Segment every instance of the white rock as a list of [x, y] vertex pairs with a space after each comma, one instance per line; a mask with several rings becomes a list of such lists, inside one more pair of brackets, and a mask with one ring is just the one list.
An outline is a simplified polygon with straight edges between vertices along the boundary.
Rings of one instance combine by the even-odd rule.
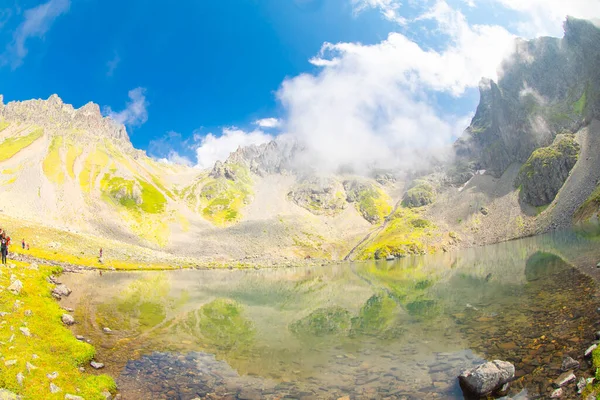
[[56, 372], [50, 373], [52, 374], [47, 374], [47, 378], [50, 380], [54, 380], [54, 379], [58, 378], [59, 375], [58, 372], [54, 371]]
[[105, 333], [111, 333], [112, 331], [110, 328], [106, 327], [104, 327], [103, 330]]
[[35, 366], [29, 362], [26, 362], [26, 368], [29, 374], [30, 373], [34, 370], [38, 368], [38, 367]]
[[20, 294], [21, 290], [23, 289], [23, 285], [21, 281], [17, 279], [8, 287], [8, 291], [16, 295]]
[[81, 335], [76, 335], [76, 339], [80, 341], [84, 341], [85, 339], [85, 337]]
[[66, 394], [64, 398], [66, 400], [84, 400], [84, 398], [83, 397], [69, 394]]
[[555, 398], [560, 398], [563, 394], [563, 389], [561, 388], [557, 388], [559, 389], [554, 390], [551, 394], [550, 398], [554, 399]]
[[591, 346], [585, 351], [584, 356], [586, 357], [590, 357], [592, 353], [598, 346], [598, 344], [594, 344]]
[[17, 280], [17, 276], [15, 274], [11, 274], [10, 278], [10, 282], [12, 283], [16, 281]]
[[32, 354], [32, 359], [34, 360], [39, 358], [40, 357], [36, 354]]
[[33, 263], [29, 265], [28, 269], [33, 270], [37, 270], [35, 271], [39, 270], [39, 268], [38, 264], [34, 263]]
[[5, 361], [5, 366], [12, 366], [17, 364], [17, 360], [15, 359], [11, 359], [13, 360], [9, 360]]
[[565, 385], [575, 381], [576, 380], [576, 376], [575, 375], [572, 371], [567, 371], [569, 372], [565, 372], [558, 377], [554, 383], [556, 388], [557, 387], [561, 387]]
[[65, 297], [70, 295], [72, 291], [65, 285], [63, 284], [59, 284], [53, 289], [52, 294], [59, 296], [65, 296]]
[[75, 324], [75, 319], [69, 314], [63, 314], [61, 318], [63, 323], [66, 325], [71, 325]]
[[53, 383], [50, 383], [50, 392], [54, 394], [60, 392], [61, 390], [60, 388]]
[[24, 376], [22, 372], [19, 372], [16, 377], [17, 381], [20, 386], [23, 386], [24, 378]]
[[31, 337], [31, 334], [29, 329], [24, 327], [20, 327], [19, 329], [23, 335], [27, 337]]
[[32, 311], [30, 310], [26, 310], [24, 313], [24, 315], [28, 317], [31, 316], [32, 316]]
[[99, 362], [93, 361], [89, 364], [95, 369], [100, 369], [104, 368], [104, 364]]

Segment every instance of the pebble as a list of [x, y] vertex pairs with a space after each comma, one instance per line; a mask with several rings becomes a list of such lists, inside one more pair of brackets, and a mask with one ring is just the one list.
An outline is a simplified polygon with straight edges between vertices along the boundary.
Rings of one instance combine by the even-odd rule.
[[24, 313], [24, 315], [28, 317], [31, 316], [32, 316], [32, 311], [30, 310], [26, 310]]
[[34, 360], [39, 358], [40, 357], [36, 354], [32, 354], [32, 359], [34, 359]]
[[16, 377], [17, 381], [20, 386], [23, 386], [24, 378], [24, 376], [22, 372], [19, 372]]
[[107, 333], [111, 333], [112, 331], [110, 328], [106, 327], [104, 327], [103, 330], [103, 332]]
[[60, 388], [53, 383], [50, 383], [50, 392], [54, 394], [60, 392], [61, 390]]
[[27, 337], [31, 337], [31, 334], [29, 329], [25, 327], [20, 327], [19, 329], [22, 334]]
[[63, 323], [66, 325], [71, 325], [75, 324], [75, 319], [69, 314], [63, 314], [61, 318]]
[[69, 394], [66, 394], [64, 398], [66, 400], [84, 400], [84, 398], [83, 397]]
[[11, 359], [13, 360], [9, 360], [5, 361], [5, 366], [12, 366], [17, 364], [17, 360], [15, 359]]
[[85, 337], [81, 335], [76, 335], [76, 339], [80, 341], [84, 341], [85, 339]]
[[54, 379], [58, 378], [59, 375], [58, 372], [54, 371], [56, 372], [50, 373], [52, 374], [47, 374], [47, 378], [50, 380], [54, 380]]
[[29, 362], [26, 362], [26, 368], [28, 373], [32, 373], [30, 372], [36, 369], [38, 368]]
[[22, 289], [23, 289], [23, 285], [21, 281], [19, 280], [15, 280], [8, 288], [7, 290], [16, 295], [19, 295]]

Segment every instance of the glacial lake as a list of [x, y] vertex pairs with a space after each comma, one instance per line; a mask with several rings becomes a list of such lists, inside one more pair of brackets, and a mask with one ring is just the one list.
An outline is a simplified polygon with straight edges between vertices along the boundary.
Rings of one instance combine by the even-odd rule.
[[[460, 372], [485, 360], [501, 359], [515, 363], [518, 378], [511, 384], [510, 395], [547, 396], [553, 379], [558, 377], [563, 356], [569, 355], [581, 361], [583, 370], [588, 368], [581, 356], [593, 339], [600, 304], [595, 282], [575, 266], [591, 267], [600, 261], [600, 237], [592, 233], [563, 232], [442, 254], [389, 261], [349, 263], [323, 267], [250, 270], [190, 270], [163, 272], [117, 272], [66, 274], [60, 279], [74, 291], [61, 305], [75, 308], [74, 333], [85, 336], [97, 349], [97, 360], [107, 365], [102, 371], [115, 377], [123, 399], [337, 399], [348, 395], [352, 399], [463, 399], [457, 378]], [[102, 332], [108, 326], [113, 332]]]

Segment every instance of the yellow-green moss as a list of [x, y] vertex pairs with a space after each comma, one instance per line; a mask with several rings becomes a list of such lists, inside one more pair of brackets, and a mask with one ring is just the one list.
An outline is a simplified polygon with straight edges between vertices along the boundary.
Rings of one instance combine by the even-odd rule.
[[55, 136], [52, 141], [50, 146], [46, 157], [43, 162], [42, 167], [45, 175], [51, 182], [55, 183], [60, 184], [64, 183], [65, 177], [65, 173], [63, 172], [62, 163], [60, 155], [61, 148], [63, 147], [63, 140], [62, 136]]
[[101, 150], [97, 149], [86, 158], [83, 168], [79, 176], [79, 180], [81, 188], [84, 193], [89, 193], [92, 189], [97, 178], [103, 169], [108, 165], [109, 157], [107, 153]]
[[421, 180], [416, 180], [413, 185], [405, 194], [403, 198], [403, 205], [410, 207], [419, 207], [429, 205], [435, 201], [435, 190], [429, 182]]
[[6, 121], [2, 119], [0, 119], [0, 132], [1, 132], [5, 129], [11, 124]]
[[358, 259], [385, 258], [390, 255], [398, 257], [410, 254], [423, 254], [430, 250], [426, 244], [426, 240], [435, 233], [436, 227], [428, 221], [420, 217], [419, 213], [406, 208], [401, 207], [391, 216], [389, 221], [382, 231], [360, 247], [358, 253]]
[[71, 179], [75, 179], [75, 173], [74, 169], [75, 161], [81, 156], [82, 152], [82, 148], [79, 146], [73, 144], [69, 144], [69, 147], [67, 151], [66, 158], [66, 163], [67, 171]]
[[392, 210], [389, 196], [377, 185], [370, 182], [363, 182], [356, 180], [349, 180], [344, 182], [344, 187], [347, 194], [347, 201], [354, 202], [357, 209], [365, 219], [373, 224], [381, 223], [384, 219]]
[[[87, 363], [93, 358], [95, 351], [91, 345], [77, 340], [69, 329], [62, 324], [61, 316], [64, 312], [50, 294], [51, 287], [46, 278], [51, 274], [59, 271], [55, 268], [41, 266], [38, 271], [28, 269], [28, 264], [15, 262], [16, 266], [12, 271], [23, 284], [23, 289], [18, 296], [6, 291], [0, 292], [0, 309], [9, 313], [1, 318], [3, 323], [0, 327], [0, 353], [5, 360], [18, 360], [14, 366], [6, 366], [4, 362], [0, 363], [0, 385], [20, 395], [25, 399], [63, 399], [66, 393], [82, 396], [86, 399], [104, 399], [102, 392], [107, 390], [114, 392], [116, 387], [113, 379], [105, 375], [90, 375], [80, 372], [78, 367]], [[53, 382], [62, 389], [60, 393], [50, 394], [49, 381], [45, 375], [56, 371], [59, 375]], [[5, 286], [10, 285], [9, 274], [2, 274], [0, 278], [0, 285]], [[25, 337], [18, 329], [25, 326], [30, 330], [32, 337]], [[19, 385], [16, 376], [20, 371], [24, 376], [23, 386]], [[27, 373], [26, 362], [33, 364], [37, 368]], [[16, 299], [21, 302], [19, 306], [15, 306]], [[27, 310], [31, 311], [31, 316], [26, 315]]]
[[39, 128], [25, 136], [11, 137], [4, 140], [0, 145], [0, 162], [10, 159], [20, 151], [29, 146], [37, 140], [42, 137], [43, 133], [43, 129]]
[[588, 220], [598, 215], [598, 213], [600, 210], [600, 185], [594, 191], [578, 209], [574, 215], [574, 219], [576, 222], [580, 222]]

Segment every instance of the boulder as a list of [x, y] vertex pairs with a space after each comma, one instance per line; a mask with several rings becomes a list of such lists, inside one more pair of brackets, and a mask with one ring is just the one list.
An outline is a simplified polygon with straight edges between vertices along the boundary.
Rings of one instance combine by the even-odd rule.
[[480, 396], [484, 396], [493, 392], [499, 389], [514, 378], [515, 374], [515, 369], [514, 365], [508, 362], [499, 360], [494, 360], [465, 371], [458, 377], [462, 390]]
[[59, 284], [53, 289], [52, 294], [56, 296], [65, 297], [69, 296], [71, 292], [71, 291], [67, 286], [63, 284]]
[[20, 294], [21, 290], [23, 289], [23, 285], [21, 281], [17, 279], [8, 287], [8, 291], [16, 295]]
[[74, 317], [69, 314], [63, 314], [61, 318], [63, 323], [66, 325], [71, 325], [75, 324], [75, 320]]
[[576, 380], [576, 378], [575, 374], [571, 371], [567, 371], [560, 375], [553, 383], [554, 387], [558, 388], [566, 385]]

